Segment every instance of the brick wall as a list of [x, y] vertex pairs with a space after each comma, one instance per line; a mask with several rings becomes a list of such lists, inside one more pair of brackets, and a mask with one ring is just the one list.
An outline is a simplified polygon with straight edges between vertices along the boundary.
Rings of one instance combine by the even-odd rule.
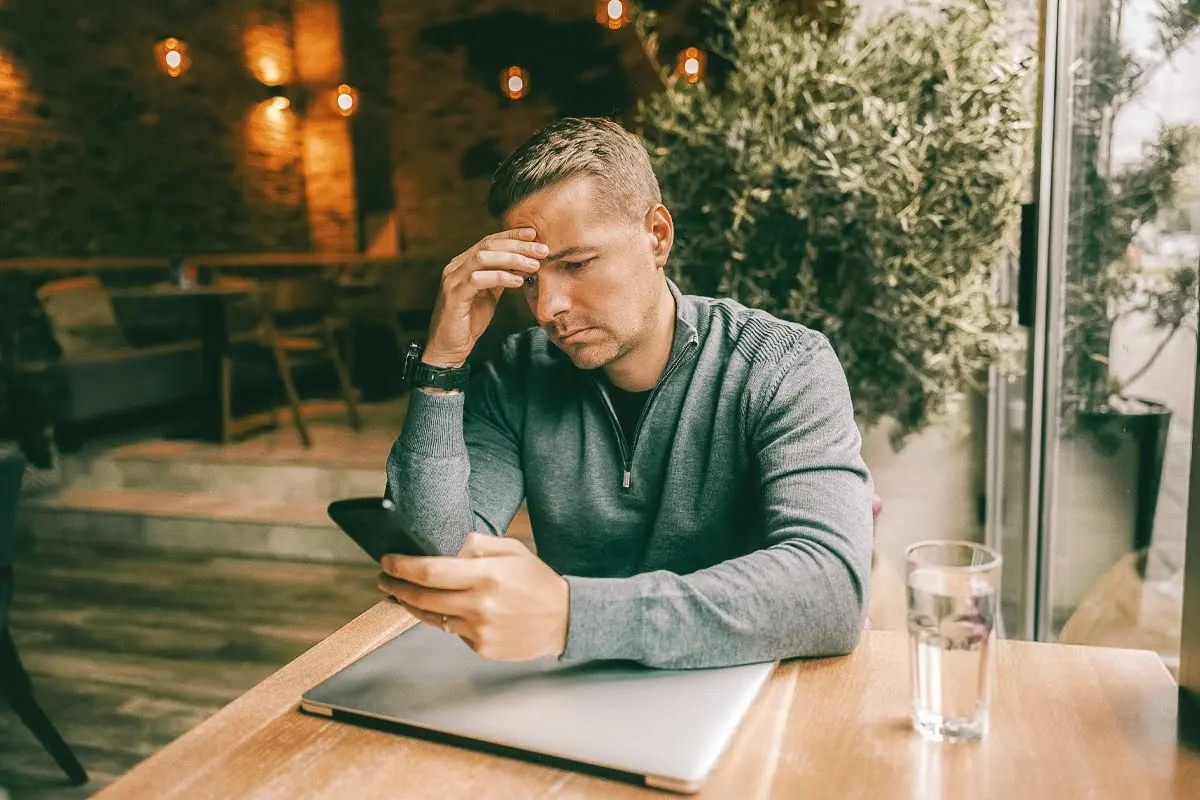
[[[415, 3], [398, 0], [383, 3], [381, 22], [388, 38], [390, 61], [389, 90], [393, 107], [390, 133], [397, 221], [406, 252], [421, 257], [447, 257], [463, 250], [494, 226], [483, 206], [488, 180], [462, 178], [459, 162], [465, 150], [481, 141], [495, 136], [500, 151], [507, 152], [538, 127], [553, 119], [554, 110], [536, 94], [517, 103], [500, 96], [497, 85], [487, 89], [466, 79], [462, 53], [445, 53], [417, 41], [421, 28], [500, 8], [505, 3], [488, 0], [469, 2]], [[525, 4], [551, 11], [568, 3], [542, 0]]]
[[[240, 42], [243, 67], [258, 83], [251, 85], [248, 108], [244, 110], [241, 122], [241, 141], [233, 143], [236, 161], [248, 198], [247, 212], [256, 227], [269, 230], [271, 225], [269, 217], [285, 209], [296, 227], [302, 227], [306, 219], [305, 173], [301, 155], [304, 125], [294, 109], [281, 110], [273, 107], [260, 86], [288, 84], [294, 79], [291, 0], [256, 0], [231, 21]], [[263, 249], [288, 249], [288, 241], [263, 241]], [[301, 240], [305, 245], [311, 237], [307, 231]]]
[[[489, 179], [484, 168], [495, 154], [507, 154], [531, 133], [566, 111], [581, 111], [569, 100], [546, 89], [555, 67], [586, 71], [588, 64], [573, 64], [571, 52], [545, 57], [564, 41], [537, 41], [540, 31], [559, 31], [582, 42], [582, 59], [594, 50], [611, 67], [639, 45], [629, 29], [614, 34], [595, 23], [592, 0], [527, 0], [518, 4], [496, 0], [453, 0], [437, 3], [415, 3], [410, 0], [382, 0], [381, 21], [388, 42], [391, 140], [397, 227], [406, 252], [420, 257], [449, 258], [497, 227], [483, 206]], [[500, 71], [505, 62], [528, 65], [544, 58], [542, 69], [532, 71], [530, 96], [512, 102], [500, 93]], [[508, 31], [527, 18], [531, 39], [519, 42]], [[429, 42], [431, 32], [441, 29], [442, 44]], [[460, 46], [444, 44], [457, 36], [465, 43]], [[445, 27], [459, 27], [446, 35]], [[595, 111], [603, 113], [603, 101]], [[604, 92], [589, 92], [599, 98]]]
[[[369, 239], [389, 237], [413, 257], [448, 258], [496, 227], [483, 206], [491, 165], [536, 129], [563, 113], [618, 113], [630, 105], [626, 87], [606, 99], [604, 69], [629, 72], [640, 51], [631, 29], [613, 33], [594, 23], [592, 0], [451, 0], [437, 3], [406, 0], [180, 0], [169, 8], [156, 0], [131, 0], [121, 12], [83, 0], [61, 0], [56, 13], [38, 0], [0, 0], [0, 8], [17, 7], [25, 18], [46, 17], [40, 31], [18, 31], [16, 41], [53, 42], [59, 56], [24, 62], [0, 42], [0, 203], [23, 210], [46, 207], [28, 235], [16, 245], [0, 240], [0, 254], [130, 254], [185, 250], [358, 250], [359, 211], [377, 218], [367, 224]], [[352, 71], [356, 54], [342, 52], [342, 17], [368, 8], [379, 24], [385, 66], [366, 65], [367, 74], [387, 73], [363, 94], [360, 115], [349, 121], [329, 112], [329, 91]], [[193, 68], [175, 81], [153, 69], [152, 42], [169, 29], [192, 47]], [[62, 136], [68, 146], [43, 163], [12, 166], [34, 129]], [[513, 103], [499, 92], [500, 67], [519, 62], [533, 71], [531, 96]], [[113, 136], [103, 140], [95, 109], [112, 104], [105, 77], [119, 84], [128, 107], [114, 112]], [[209, 150], [212, 167], [188, 172], [187, 162], [170, 156], [188, 150]], [[270, 107], [268, 84], [281, 84], [295, 101], [289, 110]], [[96, 234], [56, 237], [57, 226], [81, 230], [97, 224]], [[370, 180], [390, 173], [391, 192], [370, 188]], [[191, 217], [196, 223], [168, 236], [163, 230]], [[5, 192], [8, 179], [26, 182], [21, 192]], [[44, 101], [36, 92], [43, 86], [58, 94]], [[602, 68], [598, 78], [584, 75], [594, 64]], [[574, 69], [575, 83], [556, 80]], [[30, 65], [47, 74], [28, 75]]]
[[[0, 51], [0, 142], [19, 147], [25, 145], [38, 126], [38, 119], [34, 113], [36, 98], [29, 89], [27, 77], [21, 67], [10, 54]], [[0, 148], [0, 169], [3, 169], [9, 158], [8, 148]]]
[[[306, 125], [309, 104], [325, 104], [342, 64], [336, 0], [180, 0], [169, 5], [156, 0], [131, 0], [118, 8], [85, 0], [0, 0], [0, 255], [161, 255], [184, 252], [332, 249], [357, 250], [352, 157], [344, 119], [318, 114], [314, 125]], [[171, 79], [155, 68], [154, 43], [169, 32], [189, 44], [192, 66], [182, 77]], [[269, 84], [281, 84], [296, 100], [288, 110], [272, 107]], [[297, 55], [302, 43], [305, 63], [329, 74], [298, 73]]]
[[352, 148], [348, 120], [335, 112], [332, 105], [336, 86], [345, 81], [341, 18], [337, 0], [294, 0], [293, 26], [297, 83], [305, 88], [309, 101], [305, 112], [302, 150], [308, 207], [308, 219], [314, 249], [326, 251], [358, 251], [357, 216]]

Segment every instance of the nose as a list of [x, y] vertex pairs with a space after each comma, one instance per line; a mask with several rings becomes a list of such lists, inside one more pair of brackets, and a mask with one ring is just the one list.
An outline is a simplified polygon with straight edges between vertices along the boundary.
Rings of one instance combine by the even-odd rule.
[[539, 324], [543, 326], [549, 325], [555, 317], [570, 310], [571, 304], [567, 287], [542, 272], [538, 275], [534, 289], [535, 297], [531, 303], [531, 307]]

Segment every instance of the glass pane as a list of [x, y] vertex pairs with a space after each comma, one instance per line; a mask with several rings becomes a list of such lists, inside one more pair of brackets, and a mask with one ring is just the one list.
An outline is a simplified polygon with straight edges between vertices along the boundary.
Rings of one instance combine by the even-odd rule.
[[[984, 541], [1003, 555], [999, 632], [1010, 638], [1032, 638], [1033, 631], [1027, 620], [1032, 618], [1033, 590], [1026, 576], [1029, 542], [1027, 517], [1029, 446], [1027, 405], [1030, 331], [1013, 319], [1012, 351], [991, 368], [989, 376], [985, 520]], [[1031, 0], [1011, 6], [1010, 41], [1023, 52], [1034, 53], [1039, 40], [1038, 29], [1040, 24], [1038, 3]], [[1023, 220], [1036, 224], [1038, 173], [1036, 166], [1040, 135], [1031, 135], [1026, 141], [1022, 161], [1030, 167], [1024, 173], [1020, 194]], [[1014, 248], [996, 268], [996, 289], [999, 300], [1015, 311], [1019, 310], [1019, 254]], [[1039, 68], [1035, 65], [1027, 74], [1026, 94], [1029, 120], [1037, 119]], [[1021, 234], [1030, 237], [1027, 247], [1036, 245], [1036, 226]]]
[[1197, 15], [1186, 0], [1079, 0], [1066, 4], [1073, 48], [1070, 87], [1057, 87], [1070, 101], [1070, 146], [1065, 227], [1067, 260], [1060, 269], [1062, 352], [1057, 398], [1058, 434], [1045, 465], [1052, 472], [1049, 516], [1049, 590], [1051, 633], [1061, 641], [1155, 649], [1170, 666], [1177, 664], [1196, 337], [1196, 272], [1200, 259], [1200, 155], [1194, 142], [1200, 121], [1200, 41]]
[[[1014, 338], [1003, 359], [989, 370], [986, 391], [971, 391], [951, 417], [912, 436], [899, 453], [889, 443], [889, 426], [881, 425], [865, 431], [863, 452], [884, 505], [878, 524], [871, 585], [870, 619], [876, 628], [906, 629], [903, 575], [905, 547], [925, 539], [969, 540], [988, 544], [1003, 555], [1002, 607], [997, 627], [1006, 637], [1029, 637], [1023, 623], [1029, 595], [1024, 579], [1027, 540], [1025, 515], [1027, 447], [1026, 429], [1024, 331], [1014, 322]], [[1016, 61], [1036, 53], [1038, 38], [1038, 2], [1022, 0], [1007, 5], [995, 18]], [[1017, 302], [1018, 256], [1015, 237], [993, 263], [993, 288], [1000, 303], [1015, 309]], [[1034, 201], [1036, 137], [1028, 136], [1020, 159], [1024, 173], [1018, 199], [1024, 204]], [[1026, 76], [1027, 119], [1033, 120], [1037, 104], [1037, 70], [1030, 68]], [[902, 2], [877, 1], [858, 4], [867, 20], [903, 6]]]

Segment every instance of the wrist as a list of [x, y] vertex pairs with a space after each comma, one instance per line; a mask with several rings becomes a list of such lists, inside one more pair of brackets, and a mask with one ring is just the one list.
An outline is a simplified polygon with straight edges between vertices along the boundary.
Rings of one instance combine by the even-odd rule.
[[421, 362], [429, 366], [441, 368], [457, 368], [461, 367], [466, 363], [466, 359], [458, 356], [440, 353], [436, 350], [426, 348], [422, 353]]
[[469, 379], [470, 369], [465, 360], [441, 354], [437, 349], [427, 350], [417, 343], [412, 343], [409, 347], [405, 357], [403, 375], [405, 383], [411, 388], [439, 391], [443, 393], [456, 393], [465, 388]]

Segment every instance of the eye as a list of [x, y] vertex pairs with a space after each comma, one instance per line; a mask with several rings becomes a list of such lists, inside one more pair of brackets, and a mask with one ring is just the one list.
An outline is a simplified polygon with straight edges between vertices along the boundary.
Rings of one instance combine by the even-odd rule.
[[562, 268], [568, 271], [577, 271], [585, 266], [591, 259], [586, 260], [588, 261], [576, 262], [562, 262]]

